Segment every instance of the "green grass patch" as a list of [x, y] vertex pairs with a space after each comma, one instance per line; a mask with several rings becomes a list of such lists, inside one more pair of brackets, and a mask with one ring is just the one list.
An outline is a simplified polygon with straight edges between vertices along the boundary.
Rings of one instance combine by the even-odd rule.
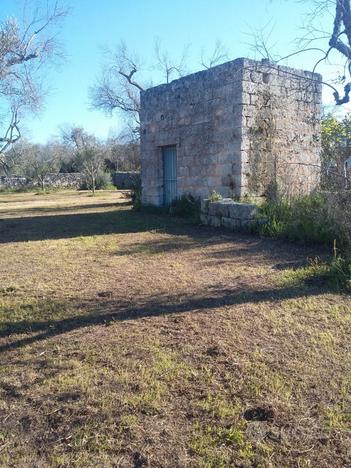
[[311, 260], [307, 266], [296, 269], [290, 269], [283, 272], [282, 276], [279, 277], [278, 282], [279, 286], [284, 287], [298, 287], [318, 285], [323, 285], [332, 290], [340, 291], [345, 290], [347, 291], [351, 290], [351, 263], [346, 259], [338, 256], [327, 262], [317, 258]]

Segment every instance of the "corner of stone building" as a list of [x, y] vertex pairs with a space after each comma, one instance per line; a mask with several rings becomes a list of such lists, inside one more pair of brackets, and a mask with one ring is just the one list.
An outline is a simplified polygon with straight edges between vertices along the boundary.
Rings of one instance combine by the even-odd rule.
[[241, 196], [274, 196], [279, 192], [289, 196], [301, 193], [308, 193], [318, 186], [319, 180], [317, 168], [320, 161], [320, 129], [321, 75], [316, 76], [310, 72], [278, 66], [267, 61], [258, 62], [245, 58], [243, 68], [241, 166]]

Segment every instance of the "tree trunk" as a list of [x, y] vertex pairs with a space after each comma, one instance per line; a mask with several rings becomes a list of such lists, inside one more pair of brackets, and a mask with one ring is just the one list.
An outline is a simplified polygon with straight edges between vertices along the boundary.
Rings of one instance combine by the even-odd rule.
[[92, 176], [92, 193], [94, 197], [95, 195], [95, 184], [96, 186], [95, 180], [95, 176]]

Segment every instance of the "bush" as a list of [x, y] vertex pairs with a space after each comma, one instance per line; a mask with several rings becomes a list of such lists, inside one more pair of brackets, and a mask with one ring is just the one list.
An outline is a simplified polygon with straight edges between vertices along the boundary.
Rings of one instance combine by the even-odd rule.
[[[116, 188], [112, 183], [112, 179], [110, 174], [102, 171], [100, 172], [99, 172], [96, 178], [96, 184], [95, 189], [98, 190], [111, 189], [111, 188], [115, 189]], [[82, 181], [80, 186], [79, 189], [82, 190], [92, 190], [92, 185], [91, 180], [87, 177], [85, 177]]]
[[214, 190], [213, 190], [208, 198], [211, 202], [219, 201], [223, 199], [222, 195]]
[[140, 177], [136, 177], [134, 181], [133, 180], [133, 185], [131, 194], [133, 207], [134, 210], [140, 210], [142, 206], [142, 188], [141, 181]]
[[338, 289], [344, 289], [351, 290], [351, 262], [350, 258], [345, 258], [340, 256], [336, 256], [332, 261], [329, 266], [328, 279], [330, 285]]
[[320, 244], [333, 248], [334, 255], [331, 261], [322, 268], [324, 272], [322, 275], [327, 284], [338, 289], [351, 289], [351, 252], [350, 233], [347, 226], [347, 219], [348, 215], [344, 207], [344, 216], [340, 218], [340, 213], [328, 203], [327, 199], [321, 194], [315, 194], [290, 200], [266, 201], [259, 207], [259, 216], [261, 220], [259, 230], [261, 234], [306, 244]]
[[172, 216], [175, 216], [187, 218], [193, 218], [194, 220], [198, 220], [200, 215], [200, 200], [196, 198], [189, 194], [190, 195], [183, 195], [179, 198], [175, 199], [172, 203], [170, 207], [169, 212]]
[[259, 216], [265, 221], [261, 223], [259, 229], [261, 234], [275, 237], [285, 238], [291, 241], [307, 244], [320, 244], [332, 246], [335, 239], [339, 245], [345, 245], [345, 238], [342, 227], [336, 223], [332, 217], [327, 203], [325, 199], [322, 195], [310, 195], [291, 200], [267, 201], [262, 204], [259, 208]]

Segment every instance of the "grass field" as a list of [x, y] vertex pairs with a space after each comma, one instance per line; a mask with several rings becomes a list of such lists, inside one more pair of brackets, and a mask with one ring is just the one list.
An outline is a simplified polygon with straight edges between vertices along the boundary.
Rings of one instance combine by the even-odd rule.
[[0, 194], [0, 466], [19, 467], [144, 467], [225, 467], [350, 467], [351, 453], [351, 303], [349, 296], [330, 291], [303, 268], [307, 257], [315, 257], [316, 251], [281, 242], [231, 234], [192, 225], [172, 218], [133, 212], [124, 196], [116, 192], [102, 192], [93, 198], [87, 193], [66, 192], [46, 195], [24, 194]]

